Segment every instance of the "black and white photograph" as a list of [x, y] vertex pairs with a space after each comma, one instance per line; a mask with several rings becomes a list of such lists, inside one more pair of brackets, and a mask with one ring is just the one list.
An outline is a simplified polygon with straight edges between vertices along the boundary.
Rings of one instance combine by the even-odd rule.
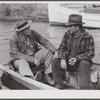
[[0, 91], [7, 90], [57, 90], [55, 91], [62, 90], [66, 91], [71, 90], [71, 91], [78, 90], [100, 90], [100, 3], [98, 2], [9, 2], [0, 2]]

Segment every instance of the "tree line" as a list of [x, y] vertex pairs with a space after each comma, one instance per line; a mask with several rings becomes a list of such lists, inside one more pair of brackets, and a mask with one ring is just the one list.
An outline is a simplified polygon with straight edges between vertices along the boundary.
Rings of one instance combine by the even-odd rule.
[[32, 19], [34, 21], [48, 21], [48, 4], [46, 3], [15, 3], [17, 4], [13, 3], [11, 4], [7, 3], [4, 3], [0, 4], [0, 19], [3, 20], [16, 20], [20, 18], [25, 17], [27, 19]]

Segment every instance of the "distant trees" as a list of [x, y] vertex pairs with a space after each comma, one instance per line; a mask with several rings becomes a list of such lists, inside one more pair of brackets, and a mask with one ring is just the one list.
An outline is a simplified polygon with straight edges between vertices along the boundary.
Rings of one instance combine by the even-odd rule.
[[3, 13], [3, 16], [10, 16], [11, 15], [11, 11], [10, 6], [9, 4], [1, 4], [0, 7], [1, 5], [0, 9], [1, 8], [0, 10], [2, 15]]
[[27, 13], [31, 13], [35, 10], [33, 9], [36, 9], [36, 4], [22, 4], [21, 6], [26, 12]]
[[30, 16], [28, 15], [36, 17], [37, 15], [37, 17], [40, 16], [42, 17], [43, 15], [43, 18], [45, 14], [47, 17], [48, 11], [48, 7], [46, 3], [16, 3], [18, 4], [12, 3], [13, 4], [5, 3], [1, 3], [0, 6], [0, 17], [6, 18], [9, 17], [15, 18], [16, 16], [16, 18], [21, 17]]

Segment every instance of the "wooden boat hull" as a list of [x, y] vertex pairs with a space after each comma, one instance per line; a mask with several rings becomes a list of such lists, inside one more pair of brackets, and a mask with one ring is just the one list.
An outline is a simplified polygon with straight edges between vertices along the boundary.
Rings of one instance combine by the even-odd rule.
[[19, 90], [25, 90], [23, 89], [28, 90], [29, 90], [29, 88], [23, 85], [11, 77], [9, 74], [5, 73], [2, 75], [2, 76], [1, 80], [4, 86], [5, 86], [10, 89], [19, 89], [17, 90], [21, 89]]
[[83, 22], [85, 22], [84, 26], [83, 24], [84, 27], [93, 28], [100, 28], [100, 15], [97, 15], [85, 13], [70, 9], [62, 7], [58, 5], [53, 4], [49, 4], [48, 13], [49, 11], [49, 21], [51, 25], [63, 25], [68, 22], [69, 15], [72, 14], [78, 14], [82, 15], [83, 19]]
[[[3, 72], [2, 79], [3, 85], [10, 89], [14, 89], [15, 91], [15, 89], [20, 90], [59, 90], [53, 87], [37, 81], [35, 80], [33, 80], [29, 78], [24, 77], [16, 72], [13, 71], [9, 69], [4, 66], [0, 65], [0, 70], [4, 71]], [[70, 78], [70, 82], [69, 87], [65, 88], [66, 89], [76, 89], [80, 90], [79, 89], [78, 83], [79, 84], [77, 80], [79, 80], [79, 78], [78, 73], [75, 73], [71, 75]], [[91, 74], [91, 71], [95, 70], [95, 67], [97, 71], [100, 71], [100, 64], [94, 63], [93, 64], [90, 71]], [[100, 89], [100, 83], [96, 82], [97, 83], [91, 83], [91, 87], [92, 85], [91, 89]]]
[[4, 85], [8, 86], [8, 88], [13, 89], [24, 89], [39, 90], [59, 90], [53, 87], [39, 82], [35, 80], [33, 80], [29, 78], [24, 77], [16, 72], [15, 72], [4, 66], [0, 65], [0, 70], [4, 71], [3, 72], [2, 80]]

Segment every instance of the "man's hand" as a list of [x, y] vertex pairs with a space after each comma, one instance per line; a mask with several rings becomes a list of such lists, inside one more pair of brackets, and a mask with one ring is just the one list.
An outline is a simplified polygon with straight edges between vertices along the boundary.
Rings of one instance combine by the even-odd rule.
[[70, 65], [74, 65], [76, 62], [76, 58], [72, 57], [74, 58], [69, 59], [69, 63]]
[[34, 60], [34, 63], [37, 65], [35, 66], [39, 65], [39, 61], [36, 57]]
[[61, 68], [65, 70], [67, 70], [67, 68], [66, 61], [63, 59], [62, 58], [60, 65]]
[[58, 51], [55, 51], [55, 55], [54, 53], [55, 58], [58, 58]]

